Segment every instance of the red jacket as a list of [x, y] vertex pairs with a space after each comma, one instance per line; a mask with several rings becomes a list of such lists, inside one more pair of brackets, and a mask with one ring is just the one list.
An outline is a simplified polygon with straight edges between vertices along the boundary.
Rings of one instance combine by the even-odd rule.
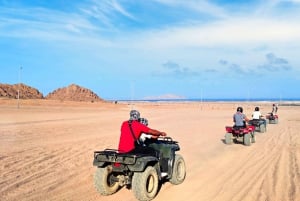
[[[129, 121], [124, 121], [122, 124], [118, 150], [120, 151], [118, 152], [128, 152], [134, 149], [135, 147], [134, 140], [135, 142], [135, 140], [132, 134], [131, 130], [129, 126]], [[131, 126], [133, 131], [136, 138], [136, 139], [140, 139], [139, 138], [142, 133], [148, 133], [150, 128], [141, 123], [137, 121], [132, 121]]]

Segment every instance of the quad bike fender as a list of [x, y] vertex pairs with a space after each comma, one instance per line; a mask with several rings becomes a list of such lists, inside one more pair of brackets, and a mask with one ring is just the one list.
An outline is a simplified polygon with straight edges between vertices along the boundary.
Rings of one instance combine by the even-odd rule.
[[135, 164], [129, 165], [128, 164], [128, 169], [133, 172], [141, 172], [145, 170], [147, 166], [155, 166], [158, 162], [158, 158], [157, 158], [153, 156], [142, 156], [144, 157], [137, 158]]
[[93, 164], [93, 166], [101, 167], [101, 168], [106, 166], [108, 163], [104, 162], [101, 162], [94, 159]]
[[153, 156], [130, 154], [120, 154], [116, 152], [106, 151], [99, 151], [94, 153], [94, 158], [93, 165], [99, 167], [104, 167], [110, 164], [112, 164], [115, 168], [120, 170], [121, 171], [125, 169], [127, 169], [131, 171], [144, 171], [147, 166], [150, 165], [155, 165], [158, 161], [159, 159]]
[[102, 167], [106, 165], [106, 164], [115, 163], [119, 163], [128, 165], [133, 164], [135, 164], [137, 157], [136, 155], [122, 154], [119, 153], [115, 150], [109, 150], [107, 149], [103, 151], [96, 151], [94, 152], [94, 156], [93, 165], [95, 166]]
[[248, 125], [247, 128], [248, 132], [250, 133], [254, 131], [255, 131], [255, 126], [253, 125]]
[[228, 126], [225, 127], [227, 133], [240, 134], [249, 134], [254, 131], [255, 131], [255, 126], [251, 125], [248, 125], [248, 126], [244, 128], [240, 128], [236, 129], [234, 127]]
[[226, 132], [231, 133], [233, 129], [231, 126], [226, 126], [225, 128]]

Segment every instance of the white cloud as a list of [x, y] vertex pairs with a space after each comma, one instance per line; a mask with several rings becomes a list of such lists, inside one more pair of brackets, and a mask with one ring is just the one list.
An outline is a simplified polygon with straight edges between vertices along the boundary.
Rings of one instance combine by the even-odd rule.
[[[3, 30], [0, 35], [4, 35], [20, 37], [24, 37], [24, 31], [27, 37], [40, 38], [46, 40], [58, 39], [72, 41], [70, 40], [83, 41], [95, 41], [95, 44], [111, 45], [111, 38], [107, 35], [102, 34], [102, 31], [108, 30], [121, 35], [114, 35], [115, 47], [157, 48], [184, 47], [204, 47], [241, 46], [245, 45], [255, 46], [268, 44], [289, 43], [294, 43], [300, 40], [300, 28], [298, 19], [278, 19], [271, 17], [253, 16], [231, 17], [224, 9], [206, 1], [201, 1], [193, 0], [189, 1], [177, 0], [155, 0], [158, 2], [170, 6], [183, 7], [209, 13], [212, 15], [222, 17], [217, 20], [199, 24], [187, 24], [178, 26], [156, 29], [151, 27], [139, 32], [132, 32], [125, 30], [116, 31], [114, 26], [109, 17], [112, 13], [117, 12], [129, 18], [134, 19], [134, 16], [129, 13], [121, 4], [114, 0], [107, 0], [100, 3], [96, 1], [89, 5], [87, 5], [81, 9], [83, 15], [66, 13], [50, 10], [33, 8], [30, 12], [23, 10], [7, 10], [6, 13], [21, 13], [24, 19], [2, 18], [0, 25]], [[91, 16], [98, 19], [103, 24], [97, 25], [88, 20]], [[277, 1], [268, 1], [262, 5], [279, 3]], [[12, 25], [15, 28], [11, 29]]]
[[255, 46], [263, 44], [294, 43], [298, 40], [300, 43], [300, 29], [299, 22], [294, 20], [286, 21], [282, 21], [274, 19], [240, 18], [241, 19], [232, 19], [224, 20], [204, 25], [196, 25], [181, 27], [166, 28], [165, 30], [161, 30], [149, 32], [146, 32], [142, 35], [133, 37], [139, 39], [138, 43], [151, 47], [156, 48], [185, 47], [221, 47], [225, 45], [230, 46], [241, 46], [246, 45]]
[[117, 11], [122, 14], [122, 15], [135, 20], [135, 17], [125, 10], [119, 3], [114, 0], [112, 0], [111, 3], [112, 7]]

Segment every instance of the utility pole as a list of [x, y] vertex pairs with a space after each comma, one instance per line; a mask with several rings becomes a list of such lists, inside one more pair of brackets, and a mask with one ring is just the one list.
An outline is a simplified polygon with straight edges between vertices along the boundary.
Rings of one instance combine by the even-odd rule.
[[17, 106], [19, 110], [20, 106], [20, 89], [21, 81], [21, 77], [22, 65], [19, 69], [18, 78], [19, 83], [18, 84], [18, 93], [17, 97], [18, 101], [18, 105]]
[[132, 81], [131, 84], [131, 102], [130, 100], [131, 107], [131, 111], [133, 109], [133, 105], [134, 95], [134, 81]]

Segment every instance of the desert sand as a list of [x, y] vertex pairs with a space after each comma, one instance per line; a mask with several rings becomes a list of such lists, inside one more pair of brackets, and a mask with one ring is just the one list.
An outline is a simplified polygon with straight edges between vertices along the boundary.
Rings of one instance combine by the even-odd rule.
[[255, 106], [260, 106], [262, 114], [266, 114], [271, 111], [271, 103], [199, 103], [136, 103], [132, 104], [124, 103], [115, 104], [111, 103], [86, 103], [64, 102], [45, 100], [21, 100], [19, 110], [16, 100], [0, 100], [0, 201], [27, 201], [31, 200], [38, 201], [44, 200], [51, 201], [132, 201], [136, 200], [132, 192], [125, 188], [110, 196], [101, 196], [94, 187], [93, 176], [96, 169], [92, 164], [94, 151], [109, 148], [117, 148], [121, 123], [129, 118], [129, 112], [132, 108], [140, 111], [141, 115], [149, 120], [149, 127], [166, 132], [172, 138], [180, 143], [181, 149], [179, 153], [185, 159], [187, 175], [185, 181], [179, 185], [164, 183], [154, 201], [181, 201], [185, 200], [194, 201], [300, 201], [300, 107], [294, 106], [280, 106], [278, 111], [279, 119], [279, 124], [268, 124], [266, 133], [257, 133], [256, 142], [249, 146], [238, 144], [228, 145], [224, 144], [225, 125], [232, 125], [232, 116], [238, 106], [242, 106], [246, 115], [250, 117]]

